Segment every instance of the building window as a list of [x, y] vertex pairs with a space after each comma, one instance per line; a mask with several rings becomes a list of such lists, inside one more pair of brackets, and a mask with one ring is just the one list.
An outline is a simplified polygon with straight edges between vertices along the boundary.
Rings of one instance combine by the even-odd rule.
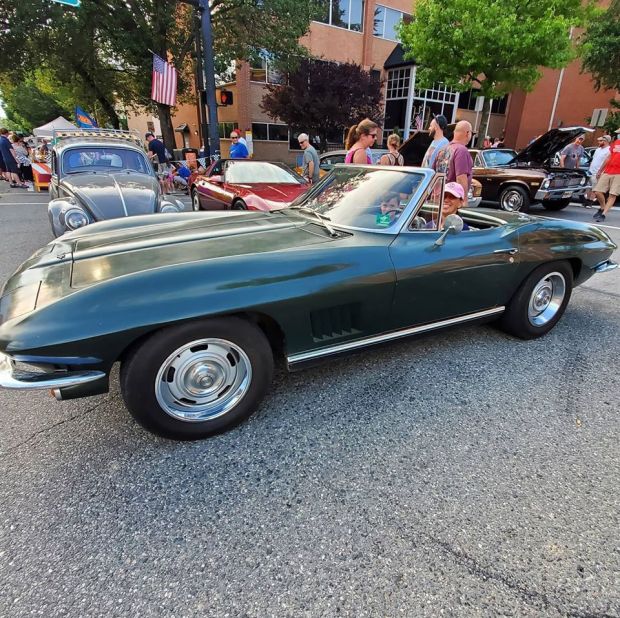
[[[476, 100], [479, 98], [475, 94], [480, 91], [477, 89], [471, 89], [460, 94], [459, 103], [459, 108], [475, 111]], [[508, 94], [500, 98], [493, 99], [491, 105], [491, 113], [498, 114], [505, 114], [507, 106]]]
[[379, 5], [377, 5], [375, 10], [374, 19], [374, 30], [373, 34], [378, 37], [394, 41], [398, 41], [397, 32], [397, 27], [401, 21], [410, 22], [411, 16], [401, 11]]
[[419, 124], [424, 128], [428, 128], [431, 121], [436, 115], [444, 115], [449, 122], [452, 122], [459, 99], [459, 93], [455, 91], [441, 82], [436, 82], [431, 88], [424, 90], [414, 90], [414, 95], [411, 124], [411, 128], [417, 128]]
[[231, 132], [238, 129], [238, 122], [222, 122], [218, 124], [218, 134], [220, 138], [229, 138]]
[[283, 74], [276, 70], [266, 58], [263, 57], [250, 63], [250, 80], [254, 82], [274, 84], [280, 84], [284, 83], [284, 78]]
[[288, 126], [286, 125], [271, 123], [252, 123], [252, 134], [253, 140], [262, 141], [274, 141], [285, 142], [289, 140], [289, 135]]
[[316, 19], [318, 21], [330, 25], [339, 27], [354, 31], [363, 32], [363, 22], [364, 0], [322, 0], [322, 15]]
[[408, 92], [411, 73], [411, 68], [402, 68], [400, 69], [392, 69], [388, 71], [386, 100], [405, 99], [408, 97]]

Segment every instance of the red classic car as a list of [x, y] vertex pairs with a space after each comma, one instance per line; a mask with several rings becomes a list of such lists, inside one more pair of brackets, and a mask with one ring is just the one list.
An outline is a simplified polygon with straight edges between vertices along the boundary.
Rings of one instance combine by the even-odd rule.
[[217, 210], [228, 209], [269, 211], [285, 208], [299, 196], [307, 190], [309, 186], [303, 178], [282, 164], [262, 161], [230, 159], [215, 161], [207, 170], [205, 174], [194, 178], [191, 186], [192, 210]]

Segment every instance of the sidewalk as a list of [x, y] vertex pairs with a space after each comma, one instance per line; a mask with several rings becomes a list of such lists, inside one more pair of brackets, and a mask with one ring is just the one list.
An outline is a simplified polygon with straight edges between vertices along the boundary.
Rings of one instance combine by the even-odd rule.
[[31, 189], [11, 188], [8, 181], [0, 180], [0, 198], [5, 195], [12, 194], [16, 194], [18, 195], [32, 193], [36, 193], [33, 186]]

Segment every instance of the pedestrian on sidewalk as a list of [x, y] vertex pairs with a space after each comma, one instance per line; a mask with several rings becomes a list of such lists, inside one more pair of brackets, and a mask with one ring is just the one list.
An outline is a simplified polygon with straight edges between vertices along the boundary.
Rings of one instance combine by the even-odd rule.
[[[599, 211], [594, 215], [594, 219], [599, 222], [605, 221], [606, 215], [610, 209], [614, 206], [617, 196], [620, 195], [620, 134], [620, 127], [615, 131], [616, 139], [610, 144], [610, 151], [597, 174], [597, 183], [594, 189], [600, 206]], [[604, 198], [608, 194], [607, 200]]]
[[429, 126], [429, 135], [432, 140], [423, 158], [422, 167], [432, 168], [438, 153], [441, 149], [448, 145], [449, 141], [444, 133], [448, 125], [447, 119], [442, 115], [437, 115], [431, 122]]
[[400, 154], [399, 149], [401, 141], [399, 135], [395, 133], [388, 136], [387, 141], [388, 153], [382, 155], [379, 161], [379, 165], [400, 166], [404, 166], [404, 157]]
[[576, 137], [574, 141], [563, 149], [560, 154], [560, 167], [567, 169], [578, 169], [581, 157], [584, 155], [585, 151], [583, 144], [585, 137], [583, 134]]
[[298, 137], [298, 143], [304, 152], [303, 159], [303, 165], [302, 176], [311, 183], [315, 183], [319, 181], [320, 175], [318, 154], [315, 148], [309, 143], [309, 135], [305, 133], [301, 133]]
[[[595, 181], [603, 163], [607, 158], [610, 151], [610, 144], [612, 140], [611, 135], [602, 135], [597, 138], [598, 147], [594, 152], [589, 167], [590, 178]], [[588, 191], [587, 200], [595, 204], [598, 202], [593, 188]], [[586, 203], [586, 207], [592, 207]]]
[[22, 136], [14, 133], [12, 140], [18, 166], [19, 170], [19, 175], [22, 182], [26, 182], [33, 183], [33, 177], [30, 157], [29, 156], [29, 152]]
[[356, 125], [352, 125], [349, 129], [347, 136], [346, 143], [347, 154], [345, 158], [345, 163], [362, 164], [372, 164], [371, 157], [366, 150], [370, 148], [376, 143], [379, 128], [377, 124], [370, 119], [366, 118]]
[[3, 127], [0, 130], [0, 156], [2, 156], [5, 168], [7, 173], [11, 188], [22, 188], [27, 189], [28, 185], [20, 181], [19, 174], [19, 170], [15, 151], [8, 137], [9, 131]]
[[229, 157], [232, 159], [249, 159], [249, 152], [247, 148], [240, 140], [240, 134], [237, 130], [233, 130], [230, 134], [231, 145], [229, 152]]

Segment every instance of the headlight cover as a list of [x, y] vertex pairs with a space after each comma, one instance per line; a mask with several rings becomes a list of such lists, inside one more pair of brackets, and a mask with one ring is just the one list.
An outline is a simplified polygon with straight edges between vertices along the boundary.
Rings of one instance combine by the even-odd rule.
[[75, 230], [85, 226], [89, 224], [89, 220], [87, 216], [83, 211], [78, 208], [72, 208], [64, 212], [64, 218], [65, 224], [68, 229]]
[[541, 189], [546, 189], [549, 187], [550, 183], [550, 179], [546, 179], [542, 182], [541, 187]]
[[581, 187], [582, 186], [586, 184], [586, 179], [587, 178], [583, 177], [580, 182]]

